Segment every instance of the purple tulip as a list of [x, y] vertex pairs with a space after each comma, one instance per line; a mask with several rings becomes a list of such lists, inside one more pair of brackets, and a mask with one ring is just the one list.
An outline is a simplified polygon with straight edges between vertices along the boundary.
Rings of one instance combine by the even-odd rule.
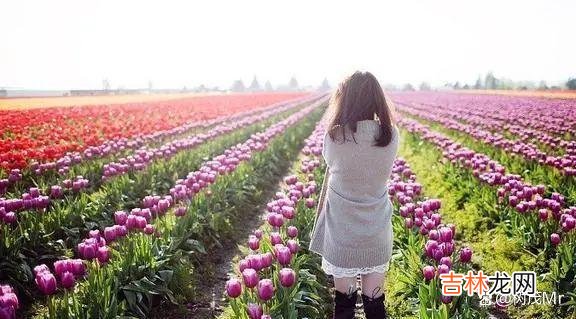
[[78, 244], [78, 250], [80, 255], [83, 259], [90, 260], [96, 257], [96, 253], [97, 248], [96, 245], [90, 244], [85, 243], [87, 242], [83, 242]]
[[443, 264], [440, 264], [438, 267], [438, 274], [440, 274], [438, 275], [447, 273], [451, 270], [450, 269], [447, 265]]
[[452, 261], [450, 257], [442, 257], [440, 260], [440, 264], [443, 264], [449, 267], [450, 269], [452, 266]]
[[229, 297], [234, 298], [235, 298], [241, 295], [242, 291], [242, 286], [240, 281], [236, 278], [230, 278], [226, 283], [226, 290]]
[[68, 271], [64, 271], [60, 276], [62, 287], [66, 288], [64, 289], [69, 289], [73, 287], [74, 287], [76, 281], [73, 273]]
[[299, 250], [299, 246], [298, 242], [293, 239], [291, 239], [287, 241], [286, 246], [291, 250], [289, 251], [293, 254], [296, 254], [298, 251]]
[[37, 275], [46, 272], [50, 272], [49, 268], [44, 264], [40, 264], [42, 265], [35, 266], [33, 270], [34, 270], [35, 275]]
[[82, 276], [84, 275], [86, 271], [86, 267], [84, 263], [81, 259], [74, 259], [70, 260], [72, 272], [75, 276]]
[[65, 259], [63, 260], [58, 260], [53, 263], [55, 273], [60, 277], [64, 274], [62, 273], [72, 270], [72, 265], [70, 262], [70, 260]]
[[307, 198], [305, 203], [307, 208], [314, 208], [316, 205], [315, 200], [312, 198]]
[[50, 191], [50, 196], [53, 198], [58, 198], [62, 197], [63, 193], [62, 187], [58, 185], [52, 185]]
[[263, 231], [261, 229], [257, 229], [253, 231], [255, 237], [256, 235], [256, 238], [261, 239], [263, 234]]
[[248, 242], [248, 246], [249, 246], [251, 250], [255, 251], [259, 249], [259, 240], [258, 238], [254, 236], [250, 236]]
[[110, 251], [108, 247], [106, 246], [98, 247], [97, 258], [100, 263], [107, 263], [110, 258]]
[[414, 225], [414, 221], [410, 217], [406, 217], [408, 218], [405, 218], [405, 227], [409, 229], [411, 229]]
[[298, 231], [297, 227], [293, 226], [289, 226], [287, 229], [287, 235], [292, 238], [294, 238], [298, 236]]
[[274, 256], [271, 252], [267, 252], [263, 254], [262, 253], [263, 265], [264, 267], [268, 267], [271, 266], [274, 258]]
[[[140, 230], [145, 230], [146, 233], [149, 234], [145, 229], [148, 225], [147, 219], [141, 216], [135, 216], [135, 228], [142, 229]], [[131, 215], [129, 216], [133, 216], [135, 215]]]
[[51, 295], [55, 293], [57, 288], [57, 284], [56, 279], [52, 273], [48, 272], [43, 272], [37, 275], [35, 280], [38, 287], [41, 292], [46, 295]]
[[287, 206], [283, 206], [282, 209], [282, 214], [286, 219], [290, 219], [294, 218], [295, 214], [295, 211], [293, 207]]
[[282, 239], [279, 233], [277, 232], [274, 232], [270, 233], [270, 241], [273, 246], [277, 244], [281, 244], [282, 243]]
[[552, 244], [552, 245], [556, 246], [560, 243], [561, 239], [559, 234], [555, 233], [552, 233], [550, 236], [550, 240]]
[[150, 235], [154, 233], [155, 232], [155, 228], [154, 225], [150, 224], [146, 224], [143, 229], [144, 229], [144, 233]]
[[248, 260], [247, 259], [243, 259], [239, 261], [239, 270], [241, 274], [244, 270], [245, 269], [250, 268], [250, 264]]
[[276, 249], [276, 257], [279, 263], [284, 266], [289, 265], [291, 261], [292, 255], [292, 254], [289, 248], [285, 246], [281, 245]]
[[548, 210], [544, 208], [540, 209], [539, 208], [538, 212], [540, 220], [544, 222], [545, 221], [548, 219]]
[[451, 228], [447, 227], [441, 227], [439, 230], [440, 240], [443, 242], [450, 242], [453, 238], [453, 233]]
[[438, 242], [435, 240], [428, 240], [425, 245], [425, 250], [428, 257], [434, 257], [434, 252], [439, 249]]
[[247, 308], [247, 312], [250, 319], [262, 319], [263, 314], [263, 310], [261, 305], [252, 303], [248, 303]]
[[104, 237], [106, 241], [110, 243], [110, 242], [114, 241], [117, 237], [117, 228], [115, 227], [105, 227], [104, 232]]
[[472, 250], [468, 247], [464, 247], [460, 252], [460, 261], [463, 263], [467, 263], [471, 261], [472, 255]]
[[17, 218], [16, 214], [13, 212], [6, 212], [3, 217], [3, 221], [7, 224], [11, 224], [16, 222]]
[[125, 225], [127, 221], [128, 217], [127, 213], [123, 211], [118, 211], [114, 213], [115, 223], [118, 225]]
[[291, 287], [295, 282], [295, 277], [296, 275], [293, 269], [289, 268], [282, 268], [279, 273], [279, 280], [282, 286], [285, 287]]
[[434, 240], [435, 240], [435, 241], [439, 239], [439, 234], [437, 230], [435, 229], [433, 229], [429, 231], [428, 235], [429, 239]]
[[175, 216], [180, 217], [185, 216], [187, 210], [186, 207], [180, 206], [176, 208], [174, 212]]
[[268, 301], [269, 300], [273, 297], [274, 293], [274, 287], [273, 283], [271, 279], [265, 278], [266, 279], [262, 279], [258, 282], [257, 289], [257, 293], [259, 298], [264, 301]]
[[444, 304], [448, 304], [452, 302], [452, 296], [447, 296], [443, 295], [441, 296], [441, 300]]
[[425, 280], [428, 281], [434, 278], [435, 274], [435, 270], [433, 266], [429, 265], [426, 266], [422, 268], [424, 269], [422, 270]]
[[243, 281], [246, 287], [250, 288], [254, 288], [258, 283], [259, 279], [259, 277], [255, 269], [249, 268], [245, 268], [242, 272]]

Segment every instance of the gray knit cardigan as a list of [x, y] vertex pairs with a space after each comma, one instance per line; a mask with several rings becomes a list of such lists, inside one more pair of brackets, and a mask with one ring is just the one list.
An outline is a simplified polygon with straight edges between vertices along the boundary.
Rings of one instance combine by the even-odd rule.
[[391, 173], [393, 162], [396, 157], [399, 143], [399, 134], [397, 128], [393, 126], [393, 135], [391, 143], [384, 147], [374, 146], [375, 139], [380, 133], [379, 123], [374, 120], [357, 121], [357, 130], [352, 141], [353, 132], [347, 127], [346, 137], [347, 141], [343, 142], [340, 131], [334, 142], [326, 132], [324, 137], [323, 156], [327, 164], [326, 173], [318, 202], [317, 211], [309, 249], [323, 256], [329, 263], [342, 268], [355, 268], [372, 267], [384, 264], [390, 260], [392, 252], [393, 236], [391, 219], [393, 208], [388, 196], [387, 183]]

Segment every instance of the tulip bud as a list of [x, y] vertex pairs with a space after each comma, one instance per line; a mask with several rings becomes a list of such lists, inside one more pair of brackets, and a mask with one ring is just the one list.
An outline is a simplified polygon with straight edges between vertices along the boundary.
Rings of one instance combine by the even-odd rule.
[[295, 282], [295, 273], [293, 269], [289, 268], [284, 268], [280, 270], [279, 275], [279, 280], [282, 286], [285, 287], [291, 287]]
[[266, 279], [262, 279], [258, 282], [257, 289], [257, 293], [259, 298], [264, 301], [268, 301], [269, 300], [273, 297], [274, 293], [274, 287], [273, 283], [271, 279], [265, 278]]
[[98, 248], [97, 258], [100, 263], [106, 263], [110, 258], [110, 251], [108, 247], [107, 246], [103, 246]]
[[294, 226], [289, 226], [287, 229], [287, 233], [289, 237], [294, 238], [298, 236], [298, 229]]
[[293, 239], [291, 239], [287, 241], [286, 246], [291, 250], [289, 251], [293, 254], [296, 254], [298, 252], [299, 248], [298, 242]]
[[292, 254], [289, 248], [285, 246], [281, 246], [276, 249], [276, 257], [279, 263], [284, 266], [289, 265], [291, 261], [292, 255]]
[[428, 281], [435, 277], [435, 270], [433, 266], [429, 265], [428, 265], [424, 267], [423, 268], [423, 274], [426, 281]]
[[118, 225], [125, 225], [127, 221], [128, 217], [128, 215], [123, 211], [118, 211], [114, 213], [115, 223]]
[[236, 298], [241, 295], [242, 291], [242, 286], [240, 281], [236, 278], [230, 278], [226, 283], [226, 289], [228, 296], [232, 298]]
[[561, 239], [558, 233], [552, 233], [550, 236], [550, 240], [552, 244], [552, 245], [556, 246], [560, 243]]
[[35, 280], [38, 287], [43, 294], [47, 295], [51, 295], [55, 293], [57, 288], [57, 284], [56, 279], [52, 273], [48, 272], [44, 272], [37, 275]]
[[255, 269], [249, 268], [247, 268], [242, 271], [242, 275], [245, 286], [249, 288], [253, 288], [258, 284], [259, 278], [257, 273]]
[[460, 261], [463, 263], [467, 263], [471, 261], [472, 255], [472, 250], [468, 247], [464, 247], [460, 252]]
[[252, 303], [248, 303], [247, 308], [247, 312], [250, 319], [262, 319], [263, 314], [263, 310], [261, 305], [256, 304]]
[[263, 232], [261, 229], [256, 229], [255, 231], [254, 229], [254, 234], [256, 237], [256, 238], [260, 239], [262, 238]]
[[73, 273], [69, 272], [70, 271], [65, 271], [65, 272], [61, 274], [61, 282], [62, 286], [66, 289], [70, 289], [70, 288], [74, 287], [76, 281], [74, 276]]

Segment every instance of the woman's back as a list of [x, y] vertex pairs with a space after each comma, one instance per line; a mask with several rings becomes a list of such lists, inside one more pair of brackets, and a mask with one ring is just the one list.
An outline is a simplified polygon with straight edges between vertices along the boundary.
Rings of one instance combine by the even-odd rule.
[[346, 141], [342, 140], [341, 133], [336, 134], [337, 139], [334, 141], [326, 134], [324, 142], [323, 155], [327, 163], [330, 175], [328, 186], [338, 193], [353, 201], [368, 201], [387, 195], [386, 183], [391, 173], [392, 165], [398, 149], [398, 130], [393, 126], [393, 133], [391, 142], [386, 147], [375, 146], [375, 140], [380, 134], [380, 124], [375, 120], [357, 121], [357, 129], [355, 133], [347, 127]]

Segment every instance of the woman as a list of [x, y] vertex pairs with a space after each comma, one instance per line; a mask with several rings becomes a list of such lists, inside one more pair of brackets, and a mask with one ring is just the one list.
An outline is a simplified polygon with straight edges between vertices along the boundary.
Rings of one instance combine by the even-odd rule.
[[309, 249], [322, 255], [322, 269], [328, 274], [334, 276], [335, 292], [334, 319], [353, 318], [357, 294], [357, 276], [361, 275], [362, 299], [367, 319], [375, 319], [386, 318], [383, 289], [385, 275], [392, 252], [393, 235], [391, 222], [392, 206], [388, 196], [387, 184], [398, 149], [398, 131], [393, 123], [391, 111], [382, 89], [376, 78], [368, 72], [356, 72], [341, 83], [332, 97], [329, 111], [331, 115], [324, 141], [323, 153], [327, 166], [326, 173], [318, 205], [317, 214]]

